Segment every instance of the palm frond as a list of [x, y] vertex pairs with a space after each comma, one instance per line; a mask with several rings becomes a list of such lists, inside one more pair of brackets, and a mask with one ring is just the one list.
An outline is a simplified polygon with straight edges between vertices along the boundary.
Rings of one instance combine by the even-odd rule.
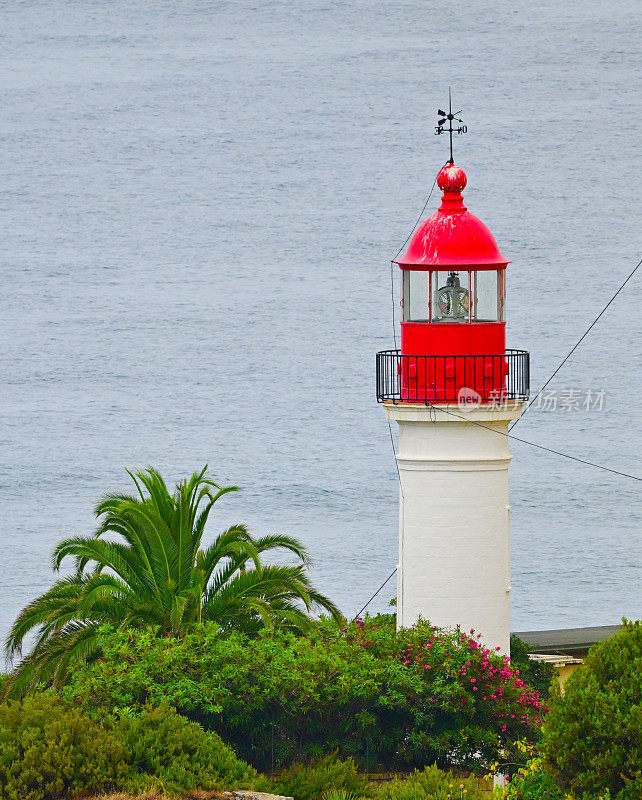
[[100, 624], [71, 623], [34, 648], [31, 653], [18, 664], [2, 687], [2, 696], [9, 699], [21, 697], [36, 686], [52, 683], [56, 686], [62, 685], [66, 678], [71, 664], [84, 659], [98, 651]]
[[253, 541], [259, 553], [262, 553], [270, 550], [279, 549], [283, 549], [288, 551], [300, 558], [303, 564], [308, 568], [312, 563], [306, 547], [294, 537], [280, 534], [274, 534], [262, 537]]
[[[138, 494], [113, 493], [104, 495], [94, 509], [100, 525], [92, 536], [75, 536], [62, 540], [54, 550], [52, 566], [57, 571], [67, 557], [74, 559], [75, 573], [54, 583], [49, 590], [33, 600], [19, 614], [6, 638], [5, 649], [9, 662], [21, 654], [24, 642], [31, 636], [36, 641], [31, 652], [14, 668], [10, 691], [20, 693], [45, 682], [63, 683], [74, 663], [95, 654], [101, 625], [108, 624], [116, 628], [153, 626], [160, 633], [180, 634], [207, 619], [251, 633], [281, 627], [301, 632], [310, 630], [314, 609], [324, 609], [337, 621], [344, 620], [337, 607], [314, 588], [304, 568], [311, 563], [305, 546], [292, 537], [279, 534], [253, 538], [243, 524], [232, 525], [204, 548], [205, 528], [214, 504], [224, 495], [238, 490], [236, 486], [222, 486], [207, 476], [207, 466], [177, 484], [171, 494], [159, 471], [152, 468], [129, 473]], [[294, 566], [263, 565], [262, 555], [278, 551], [295, 555], [302, 562]]]

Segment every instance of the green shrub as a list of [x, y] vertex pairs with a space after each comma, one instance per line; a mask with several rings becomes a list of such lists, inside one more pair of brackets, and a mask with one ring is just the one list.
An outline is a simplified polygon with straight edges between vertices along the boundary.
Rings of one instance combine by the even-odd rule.
[[40, 694], [21, 701], [10, 702], [0, 706], [0, 800], [48, 800], [63, 797], [71, 797], [82, 791], [106, 791], [120, 786], [127, 772], [125, 747], [113, 734], [82, 714], [79, 710], [66, 708], [55, 695]]
[[0, 800], [49, 800], [72, 797], [81, 792], [102, 792], [110, 790], [142, 791], [153, 788], [171, 795], [193, 790], [231, 789], [249, 786], [256, 778], [255, 771], [237, 758], [215, 733], [204, 731], [201, 726], [182, 717], [173, 708], [145, 706], [139, 714], [129, 711], [121, 714], [121, 719], [110, 724], [106, 718], [101, 725], [77, 708], [69, 708], [57, 694], [38, 694], [0, 706]]
[[353, 759], [339, 760], [334, 753], [308, 765], [296, 764], [284, 771], [271, 781], [274, 792], [292, 797], [296, 800], [320, 800], [327, 793], [342, 791], [349, 795], [363, 797], [368, 794], [368, 779], [363, 775], [359, 774]]
[[350, 792], [343, 789], [330, 789], [322, 794], [322, 800], [361, 800], [358, 796]]
[[394, 616], [382, 616], [353, 623], [342, 631], [321, 622], [306, 638], [284, 632], [262, 633], [253, 638], [207, 625], [197, 632], [176, 639], [158, 638], [153, 631], [104, 631], [100, 645], [103, 657], [94, 663], [78, 667], [65, 691], [67, 697], [84, 704], [93, 714], [102, 715], [105, 709], [140, 708], [147, 702], [166, 702], [207, 729], [216, 731], [246, 761], [263, 770], [318, 759], [337, 751], [341, 758], [353, 757], [361, 768], [408, 769], [434, 762], [443, 767], [458, 766], [481, 772], [498, 759], [509, 760], [516, 739], [536, 740], [543, 712], [538, 693], [525, 684], [518, 671], [505, 658], [481, 646], [475, 633], [439, 630], [424, 622], [407, 631], [395, 632]]
[[153, 788], [171, 795], [196, 789], [209, 790], [218, 788], [231, 789], [248, 786], [256, 777], [256, 771], [238, 759], [230, 748], [222, 742], [217, 734], [204, 731], [199, 724], [188, 721], [171, 708], [146, 706], [139, 715], [124, 714], [115, 727], [115, 732], [126, 746], [130, 768], [130, 776], [127, 782], [127, 788], [137, 791]]
[[497, 793], [498, 799], [500, 796], [504, 800], [565, 800], [565, 795], [549, 774], [542, 769], [541, 759], [537, 758], [529, 761], [526, 766], [518, 771], [511, 779], [507, 787], [502, 791]]
[[511, 635], [510, 642], [511, 664], [513, 668], [519, 669], [521, 678], [539, 693], [542, 698], [548, 698], [557, 674], [555, 668], [550, 664], [544, 661], [534, 661], [528, 657], [533, 648], [515, 635]]
[[379, 787], [376, 797], [382, 800], [446, 800], [450, 797], [454, 800], [483, 800], [488, 796], [478, 788], [476, 779], [456, 777], [452, 772], [445, 772], [434, 766], [428, 766], [421, 771], [417, 770], [406, 778], [396, 778], [392, 781]]
[[613, 800], [639, 800], [642, 796], [642, 682], [640, 678], [642, 667], [642, 622], [624, 621], [624, 628], [614, 636], [592, 647], [584, 663], [565, 682], [564, 693], [554, 689], [551, 700], [551, 712], [544, 727], [543, 747], [546, 760], [559, 786], [577, 796], [592, 800], [601, 796], [608, 790]]

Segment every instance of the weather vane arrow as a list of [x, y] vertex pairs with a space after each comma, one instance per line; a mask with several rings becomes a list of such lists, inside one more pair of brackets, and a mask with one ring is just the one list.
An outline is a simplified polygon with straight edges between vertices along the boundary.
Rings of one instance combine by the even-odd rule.
[[[467, 133], [467, 127], [457, 115], [461, 113], [461, 110], [454, 112], [452, 110], [451, 90], [449, 86], [449, 108], [448, 112], [442, 111], [440, 108], [437, 112], [439, 116], [437, 124], [435, 128], [435, 135], [440, 135], [444, 133], [449, 133], [450, 147], [450, 156], [449, 163], [454, 165], [453, 150], [453, 133], [462, 134]], [[458, 126], [453, 128], [453, 122], [462, 123]], [[448, 127], [444, 126], [448, 123]]]

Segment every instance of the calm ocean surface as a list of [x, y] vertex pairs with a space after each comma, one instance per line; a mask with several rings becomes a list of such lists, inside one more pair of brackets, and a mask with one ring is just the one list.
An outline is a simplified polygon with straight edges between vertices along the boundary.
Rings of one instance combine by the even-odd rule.
[[[51, 584], [50, 553], [57, 539], [93, 530], [91, 508], [102, 492], [127, 488], [126, 467], [159, 466], [173, 481], [207, 462], [220, 481], [243, 487], [220, 503], [214, 526], [245, 520], [257, 534], [283, 530], [306, 541], [314, 557], [316, 582], [350, 614], [358, 610], [395, 566], [397, 541], [397, 478], [386, 419], [374, 396], [374, 352], [393, 346], [389, 263], [414, 223], [438, 168], [447, 159], [446, 141], [432, 134], [436, 108], [446, 102], [449, 83], [470, 131], [456, 142], [456, 159], [468, 172], [467, 206], [487, 223], [512, 263], [508, 280], [509, 346], [531, 350], [534, 389], [549, 375], [640, 257], [641, 73], [638, 2], [439, 3], [395, 2], [78, 2], [3, 3], [0, 13], [1, 406], [0, 523], [0, 635], [26, 602]], [[640, 616], [641, 484], [515, 443], [512, 471], [513, 627], [517, 629], [617, 623], [622, 615]], [[514, 432], [523, 438], [642, 476], [641, 273], [629, 285], [555, 381], [559, 406], [569, 405], [570, 391], [606, 390], [603, 410], [532, 410]], [[371, 607], [382, 610], [394, 592], [393, 581]]]

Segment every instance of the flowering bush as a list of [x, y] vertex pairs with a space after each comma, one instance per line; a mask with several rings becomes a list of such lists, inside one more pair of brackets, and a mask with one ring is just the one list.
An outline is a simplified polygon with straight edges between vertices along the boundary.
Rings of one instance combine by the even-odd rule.
[[501, 757], [510, 762], [515, 740], [526, 737], [534, 742], [543, 710], [538, 694], [528, 686], [506, 658], [481, 646], [475, 632], [444, 631], [424, 623], [397, 634], [392, 615], [352, 623], [342, 631], [321, 622], [307, 638], [284, 632], [262, 633], [253, 639], [240, 633], [222, 633], [212, 624], [182, 638], [160, 639], [151, 631], [104, 631], [101, 646], [103, 657], [95, 663], [77, 668], [64, 694], [100, 717], [122, 708], [137, 708], [149, 700], [156, 705], [164, 701], [221, 736], [246, 760], [263, 769], [320, 758], [336, 751], [341, 758], [353, 757], [364, 769], [423, 767], [427, 762], [482, 771]]
[[424, 763], [435, 761], [444, 764], [465, 764], [474, 769], [493, 760], [502, 750], [505, 761], [514, 760], [515, 744], [521, 737], [533, 742], [539, 735], [539, 725], [546, 710], [538, 694], [521, 679], [519, 670], [512, 667], [509, 658], [480, 644], [481, 635], [474, 632], [446, 631], [424, 623], [394, 635], [387, 626], [377, 626], [376, 620], [356, 621], [346, 631], [347, 640], [380, 655], [398, 647], [402, 665], [419, 679], [421, 688], [413, 712], [418, 723], [412, 735], [410, 746], [413, 750], [424, 754]]

